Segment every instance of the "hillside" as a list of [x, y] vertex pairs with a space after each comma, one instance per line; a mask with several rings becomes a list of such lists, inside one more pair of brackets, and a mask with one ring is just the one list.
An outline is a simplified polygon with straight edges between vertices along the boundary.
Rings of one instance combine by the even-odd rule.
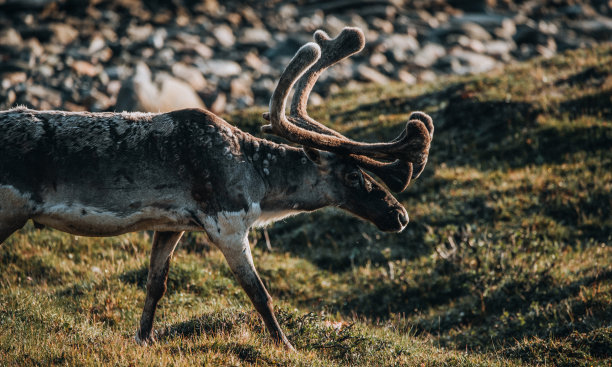
[[[143, 302], [151, 234], [139, 233], [104, 239], [77, 237], [28, 225], [0, 247], [0, 364], [5, 365], [320, 365], [415, 365], [483, 366], [494, 365], [609, 365], [612, 361], [612, 151], [612, 46], [572, 51], [547, 59], [537, 59], [479, 76], [449, 78], [444, 82], [412, 86], [393, 84], [337, 93], [311, 115], [353, 138], [375, 141], [396, 137], [411, 110], [423, 110], [431, 114], [437, 129], [425, 173], [400, 195], [412, 221], [402, 234], [383, 234], [371, 225], [332, 209], [295, 217], [268, 227], [273, 252], [265, 251], [262, 229], [252, 233], [255, 262], [279, 309], [280, 323], [299, 352], [292, 355], [270, 344], [262, 323], [245, 295], [234, 280], [219, 251], [210, 247], [204, 234], [190, 234], [181, 241], [172, 264], [168, 289], [157, 315], [158, 343], [151, 347], [140, 347], [132, 341]], [[262, 122], [260, 109], [224, 117], [254, 133]]]

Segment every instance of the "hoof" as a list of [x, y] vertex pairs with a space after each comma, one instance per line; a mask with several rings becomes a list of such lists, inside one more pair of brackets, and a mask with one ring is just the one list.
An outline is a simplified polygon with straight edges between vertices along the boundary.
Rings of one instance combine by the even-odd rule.
[[142, 346], [146, 346], [151, 345], [155, 343], [155, 339], [152, 335], [147, 338], [141, 338], [139, 334], [140, 334], [140, 331], [138, 330], [135, 335], [134, 338], [135, 342], [140, 345]]

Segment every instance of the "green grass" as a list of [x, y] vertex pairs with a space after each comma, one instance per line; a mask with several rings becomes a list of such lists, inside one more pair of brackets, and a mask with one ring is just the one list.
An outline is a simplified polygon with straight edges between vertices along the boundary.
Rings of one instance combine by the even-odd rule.
[[[150, 236], [147, 232], [102, 239], [78, 237], [29, 225], [11, 237], [0, 249], [0, 365], [192, 365], [325, 366], [344, 365], [473, 366], [504, 365], [611, 366], [612, 354], [612, 49], [607, 46], [567, 53], [548, 60], [540, 59], [488, 74], [411, 87], [398, 84], [339, 93], [312, 115], [354, 138], [373, 141], [395, 137], [412, 110], [425, 110], [433, 116], [436, 128], [429, 164], [420, 178], [398, 197], [410, 213], [411, 223], [402, 234], [383, 234], [371, 225], [332, 209], [295, 217], [268, 228], [274, 252], [265, 252], [262, 230], [252, 232], [255, 262], [277, 305], [280, 323], [299, 352], [291, 354], [271, 344], [261, 321], [234, 280], [219, 251], [211, 247], [203, 234], [190, 234], [183, 239], [171, 266], [168, 292], [161, 302], [156, 322], [159, 342], [146, 348], [132, 342], [143, 304]], [[260, 110], [249, 110], [226, 118], [251, 132], [261, 124]]]

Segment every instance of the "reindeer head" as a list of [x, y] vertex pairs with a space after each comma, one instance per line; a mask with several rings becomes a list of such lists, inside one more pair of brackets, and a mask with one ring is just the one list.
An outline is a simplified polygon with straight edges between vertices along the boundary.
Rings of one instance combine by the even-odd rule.
[[[319, 76], [326, 68], [363, 49], [365, 42], [362, 31], [356, 28], [346, 28], [334, 39], [330, 39], [325, 32], [318, 30], [314, 35], [316, 43], [306, 43], [296, 54], [282, 74], [270, 102], [270, 112], [263, 117], [271, 123], [262, 127], [262, 131], [277, 135], [302, 146], [308, 157], [319, 166], [322, 176], [326, 177], [331, 202], [344, 209], [375, 224], [383, 231], [401, 231], [408, 222], [408, 216], [405, 209], [385, 188], [363, 171], [368, 171], [379, 177], [392, 191], [401, 192], [407, 187], [411, 179], [419, 176], [425, 166], [434, 129], [432, 119], [424, 112], [415, 112], [411, 114], [405, 128], [399, 136], [389, 142], [377, 143], [366, 143], [354, 141], [312, 119], [306, 112], [308, 97]], [[292, 102], [289, 116], [285, 116], [285, 107], [289, 92], [299, 77]]]

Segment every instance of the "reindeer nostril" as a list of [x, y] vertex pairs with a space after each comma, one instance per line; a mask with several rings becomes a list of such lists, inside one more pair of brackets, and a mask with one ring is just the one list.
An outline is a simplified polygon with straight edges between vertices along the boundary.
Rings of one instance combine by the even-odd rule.
[[403, 212], [398, 212], [398, 219], [400, 223], [402, 226], [406, 226], [408, 224], [409, 220], [407, 213]]

